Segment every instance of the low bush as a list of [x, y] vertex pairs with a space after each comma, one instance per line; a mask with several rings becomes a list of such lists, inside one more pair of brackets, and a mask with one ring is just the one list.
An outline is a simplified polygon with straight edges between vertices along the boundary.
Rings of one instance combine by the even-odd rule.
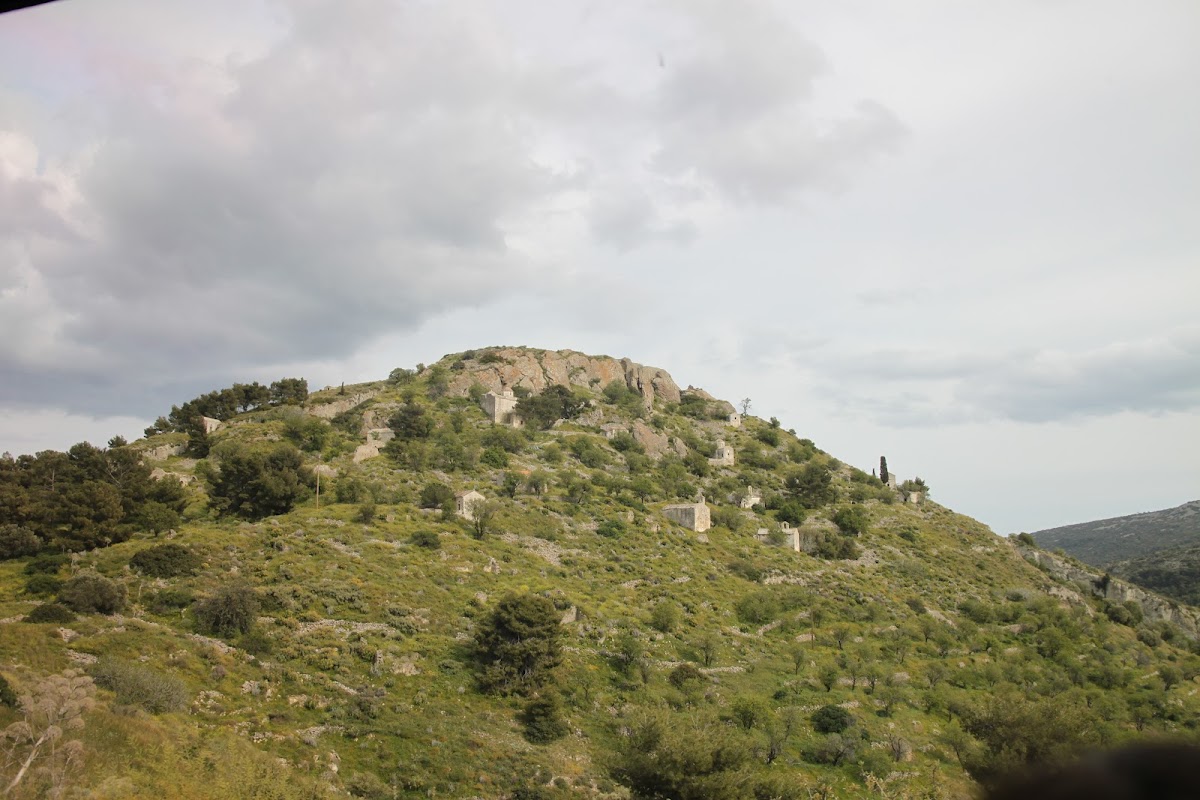
[[812, 714], [810, 719], [816, 732], [827, 734], [844, 732], [853, 722], [853, 718], [849, 711], [836, 705], [824, 705]]
[[34, 608], [25, 616], [24, 621], [28, 623], [65, 623], [73, 621], [76, 617], [70, 609], [58, 603], [44, 603]]
[[254, 589], [245, 584], [232, 584], [221, 588], [213, 595], [196, 603], [193, 609], [198, 627], [202, 632], [219, 636], [229, 636], [246, 633], [252, 628], [259, 609], [259, 599]]
[[55, 576], [47, 574], [36, 574], [29, 577], [26, 581], [25, 586], [25, 590], [27, 594], [36, 595], [48, 595], [56, 593], [62, 588], [63, 582]]
[[91, 613], [114, 614], [123, 610], [126, 605], [127, 595], [125, 587], [97, 573], [83, 573], [66, 582], [59, 592], [59, 602], [78, 613]]
[[410, 539], [410, 543], [416, 546], [431, 550], [435, 550], [441, 547], [440, 537], [435, 531], [429, 530], [418, 530], [411, 535]]
[[189, 699], [186, 687], [180, 679], [160, 672], [144, 665], [109, 656], [104, 656], [87, 670], [99, 687], [114, 691], [118, 704], [139, 707], [151, 713], [159, 713], [184, 710]]
[[139, 551], [130, 560], [130, 567], [149, 577], [168, 578], [194, 574], [201, 564], [199, 556], [187, 548], [174, 543], [165, 543]]

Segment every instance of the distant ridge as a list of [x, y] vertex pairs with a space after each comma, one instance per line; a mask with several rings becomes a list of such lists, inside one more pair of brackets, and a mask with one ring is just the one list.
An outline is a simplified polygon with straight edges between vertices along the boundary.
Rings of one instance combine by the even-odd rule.
[[1064, 526], [1032, 532], [1040, 547], [1048, 549], [1061, 548], [1071, 555], [1087, 563], [1102, 566], [1115, 562], [1144, 556], [1162, 550], [1200, 542], [1200, 500], [1192, 500], [1174, 508]]

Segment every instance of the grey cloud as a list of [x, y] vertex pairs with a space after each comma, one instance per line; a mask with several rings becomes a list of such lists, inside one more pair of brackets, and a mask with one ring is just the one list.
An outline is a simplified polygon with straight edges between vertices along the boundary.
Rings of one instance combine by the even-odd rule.
[[733, 203], [783, 203], [801, 190], [839, 185], [846, 170], [875, 155], [893, 149], [904, 135], [904, 127], [892, 112], [878, 103], [863, 100], [850, 114], [829, 121], [816, 114], [811, 106], [812, 84], [827, 69], [823, 53], [764, 3], [703, 5], [695, 18], [708, 35], [699, 39], [702, 44], [696, 52], [684, 53], [662, 84], [658, 93], [659, 147], [652, 164], [665, 175], [681, 178], [696, 174]]
[[[45, 198], [54, 187], [35, 175], [0, 178], [0, 218], [8, 221], [0, 236], [25, 249], [54, 312], [66, 320], [36, 369], [12, 351], [0, 356], [0, 402], [11, 405], [58, 403], [70, 409], [112, 407], [101, 396], [164, 394], [163, 374], [215, 375], [264, 364], [344, 355], [383, 331], [410, 329], [449, 308], [481, 303], [537, 281], [550, 267], [509, 247], [507, 227], [560, 189], [560, 178], [533, 159], [534, 141], [521, 117], [522, 68], [468, 15], [441, 14], [423, 8], [298, 4], [294, 31], [263, 58], [201, 80], [182, 72], [148, 96], [138, 85], [114, 99], [106, 138], [81, 166], [78, 184], [90, 238], [80, 246], [48, 247], [40, 240], [78, 227]], [[92, 392], [66, 391], [73, 380], [92, 384]]]
[[819, 369], [832, 386], [842, 386], [843, 402], [848, 409], [893, 425], [924, 424], [1005, 419], [1020, 422], [1041, 423], [1130, 412], [1157, 414], [1200, 409], [1200, 331], [1182, 328], [1161, 339], [1123, 343], [1085, 352], [1017, 351], [968, 354], [892, 350], [823, 359]]

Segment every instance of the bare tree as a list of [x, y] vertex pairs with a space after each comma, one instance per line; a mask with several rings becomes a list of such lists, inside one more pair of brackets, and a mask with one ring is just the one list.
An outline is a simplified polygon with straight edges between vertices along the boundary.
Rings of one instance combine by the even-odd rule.
[[743, 416], [748, 415], [752, 404], [751, 398], [747, 397], [740, 400], [741, 412]]

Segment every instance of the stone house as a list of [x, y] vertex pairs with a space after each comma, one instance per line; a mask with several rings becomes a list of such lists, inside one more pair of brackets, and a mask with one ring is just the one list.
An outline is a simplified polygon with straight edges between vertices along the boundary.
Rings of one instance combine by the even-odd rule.
[[211, 434], [221, 427], [222, 423], [220, 420], [211, 417], [201, 416], [201, 420], [203, 425], [205, 434]]
[[740, 427], [742, 422], [742, 415], [735, 411], [727, 415], [726, 420], [728, 426], [733, 427]]
[[711, 517], [710, 510], [704, 500], [703, 496], [700, 496], [695, 503], [683, 504], [674, 504], [664, 507], [663, 514], [669, 519], [696, 532], [705, 532], [711, 527]]
[[714, 457], [709, 459], [709, 463], [718, 466], [730, 466], [734, 465], [735, 461], [734, 449], [730, 446], [722, 439], [718, 439]]
[[455, 494], [455, 509], [458, 516], [468, 520], [473, 520], [473, 509], [477, 504], [486, 500], [486, 496], [475, 490], [468, 490], [459, 492]]
[[517, 400], [512, 389], [505, 387], [498, 393], [491, 391], [487, 392], [481, 399], [481, 406], [494, 424], [501, 424], [516, 428], [523, 427], [523, 422], [516, 412]]

